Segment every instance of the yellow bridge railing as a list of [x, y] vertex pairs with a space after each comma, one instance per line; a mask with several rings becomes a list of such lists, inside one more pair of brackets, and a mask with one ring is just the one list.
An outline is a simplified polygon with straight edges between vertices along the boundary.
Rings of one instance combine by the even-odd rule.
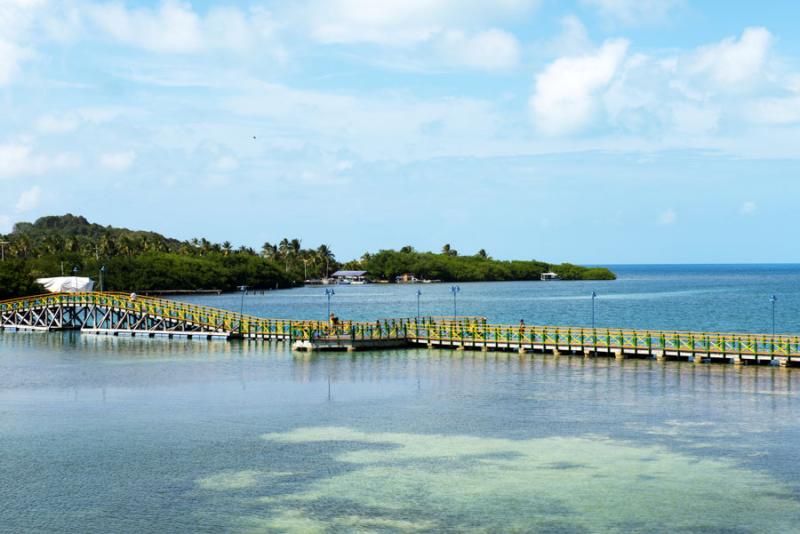
[[314, 339], [348, 338], [352, 340], [404, 339], [411, 343], [432, 343], [440, 345], [509, 348], [564, 348], [568, 350], [632, 350], [636, 351], [752, 355], [767, 355], [775, 357], [800, 357], [800, 336], [741, 333], [675, 331], [491, 324], [481, 317], [436, 317], [383, 319], [372, 322], [344, 322], [334, 325], [321, 321], [264, 318], [206, 306], [148, 296], [136, 296], [115, 292], [87, 292], [46, 294], [0, 301], [0, 315], [6, 320], [15, 312], [44, 308], [92, 306], [121, 310], [138, 315], [145, 315], [188, 324], [219, 332], [253, 338]]

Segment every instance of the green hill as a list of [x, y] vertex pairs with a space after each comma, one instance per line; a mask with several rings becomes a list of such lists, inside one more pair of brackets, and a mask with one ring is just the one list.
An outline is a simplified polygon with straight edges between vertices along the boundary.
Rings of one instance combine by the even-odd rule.
[[410, 247], [364, 254], [361, 259], [340, 264], [331, 249], [324, 244], [314, 249], [303, 249], [299, 239], [284, 238], [277, 244], [265, 243], [258, 252], [249, 247], [234, 248], [230, 242], [214, 243], [202, 238], [183, 241], [152, 232], [105, 226], [89, 222], [84, 216], [68, 215], [41, 217], [32, 223], [18, 222], [10, 234], [0, 237], [5, 243], [5, 261], [0, 263], [0, 299], [41, 292], [42, 288], [34, 282], [34, 278], [76, 274], [98, 280], [101, 268], [105, 267], [104, 286], [105, 290], [140, 291], [217, 289], [231, 292], [241, 285], [264, 289], [293, 287], [310, 278], [321, 278], [341, 267], [367, 270], [373, 278], [389, 280], [406, 273], [413, 273], [418, 277], [453, 282], [468, 281], [538, 280], [541, 273], [551, 269], [566, 280], [591, 279], [615, 279], [614, 274], [603, 268], [589, 268], [567, 264], [553, 265], [538, 261], [504, 261], [492, 259], [482, 250], [474, 256], [461, 256], [446, 244], [441, 253], [419, 252]]

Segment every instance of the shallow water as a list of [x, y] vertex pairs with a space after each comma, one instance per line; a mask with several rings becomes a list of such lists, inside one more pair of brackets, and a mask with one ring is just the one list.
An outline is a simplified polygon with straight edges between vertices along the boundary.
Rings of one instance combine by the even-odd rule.
[[[795, 370], [682, 363], [427, 350], [326, 354], [292, 354], [285, 345], [239, 342], [106, 338], [78, 334], [0, 333], [0, 532], [649, 532], [797, 532], [800, 519], [800, 471], [794, 448], [800, 441], [800, 374]], [[682, 299], [712, 294], [720, 279], [691, 274], [688, 281], [671, 272], [635, 291], [637, 278], [611, 283], [604, 292], [648, 311], [629, 318], [644, 323], [662, 321], [654, 302], [668, 302], [678, 314]], [[573, 284], [541, 284], [538, 313], [578, 319], [562, 308], [586, 291]], [[785, 324], [791, 324], [792, 283], [759, 278], [744, 300], [761, 307], [758, 295], [780, 286]], [[485, 290], [496, 302], [524, 303], [501, 284], [462, 286], [462, 295]], [[707, 311], [695, 318], [722, 327], [742, 311]], [[265, 301], [302, 301], [304, 290], [264, 295]], [[367, 288], [384, 291], [385, 315], [393, 315], [397, 288]], [[664, 297], [663, 283], [696, 292], [696, 296]], [[316, 303], [284, 308], [296, 315], [312, 311]], [[502, 307], [484, 309], [502, 318]], [[363, 313], [383, 310], [375, 303]], [[796, 274], [776, 273], [790, 281]]]

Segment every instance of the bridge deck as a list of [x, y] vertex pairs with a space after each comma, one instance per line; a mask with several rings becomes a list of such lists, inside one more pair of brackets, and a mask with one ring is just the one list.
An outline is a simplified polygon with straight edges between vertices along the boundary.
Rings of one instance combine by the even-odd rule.
[[322, 321], [270, 319], [166, 299], [108, 292], [58, 293], [0, 301], [0, 329], [51, 330], [75, 329], [85, 333], [113, 335], [187, 337], [210, 339], [242, 338], [293, 342], [297, 350], [351, 350], [411, 346], [453, 349], [514, 351], [633, 358], [677, 359], [734, 363], [770, 363], [788, 366], [800, 365], [800, 336], [750, 333], [722, 333], [505, 325], [489, 324], [480, 317], [443, 318], [439, 317], [384, 319], [373, 322], [346, 322], [333, 327]]

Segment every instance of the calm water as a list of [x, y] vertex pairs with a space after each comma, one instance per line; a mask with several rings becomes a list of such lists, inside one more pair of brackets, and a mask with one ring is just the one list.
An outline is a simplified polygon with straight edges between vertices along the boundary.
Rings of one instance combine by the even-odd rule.
[[[486, 316], [491, 322], [517, 323], [522, 317], [530, 324], [591, 326], [591, 292], [596, 291], [595, 318], [596, 326], [689, 330], [770, 332], [772, 317], [771, 295], [776, 295], [776, 331], [800, 334], [800, 265], [745, 265], [739, 266], [620, 266], [611, 268], [620, 276], [617, 281], [543, 283], [535, 282], [461, 283], [456, 303], [458, 314]], [[331, 301], [332, 310], [342, 319], [373, 320], [379, 317], [409, 317], [417, 314], [417, 291], [421, 290], [420, 311], [422, 315], [453, 315], [451, 284], [375, 285], [362, 286], [337, 286]], [[318, 319], [326, 319], [327, 301], [322, 286], [284, 291], [274, 291], [259, 295], [248, 294], [242, 303], [240, 294], [184, 298], [188, 301], [203, 303], [267, 317]]]
[[[120, 339], [64, 334], [0, 333], [0, 532], [616, 532], [800, 532], [800, 470], [795, 449], [800, 440], [800, 373], [776, 368], [703, 365], [471, 352], [417, 351], [300, 355], [276, 344]], [[779, 329], [800, 331], [797, 323], [799, 267], [783, 267], [625, 268], [619, 281], [599, 284], [461, 284], [460, 313], [484, 314], [493, 320], [572, 324], [589, 321], [587, 291], [597, 290], [597, 323], [629, 326], [753, 330], [769, 328], [769, 294], [777, 293]], [[355, 318], [414, 314], [416, 287], [339, 287], [333, 304], [340, 317]], [[325, 314], [319, 287], [246, 297], [246, 310], [272, 316], [313, 317]], [[448, 286], [423, 286], [425, 313], [445, 313], [452, 304]], [[239, 309], [238, 297], [221, 296], [202, 300]]]

